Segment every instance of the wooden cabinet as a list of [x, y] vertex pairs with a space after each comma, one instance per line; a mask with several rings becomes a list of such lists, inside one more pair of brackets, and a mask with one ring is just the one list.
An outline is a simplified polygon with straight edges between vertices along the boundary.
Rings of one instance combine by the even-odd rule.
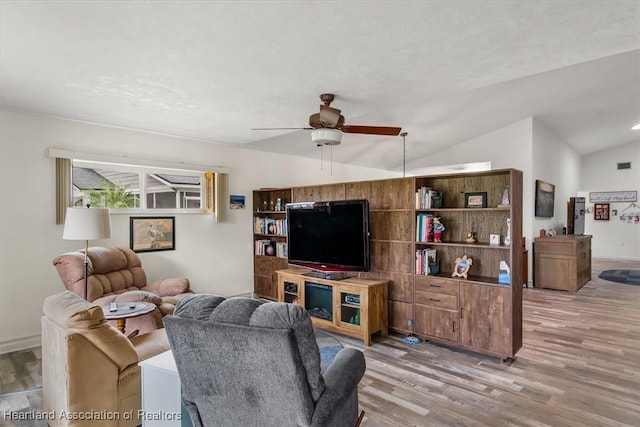
[[539, 237], [534, 239], [534, 287], [562, 290], [576, 292], [591, 279], [591, 235], [563, 235], [552, 237]]
[[517, 350], [512, 347], [513, 337], [511, 333], [512, 314], [509, 287], [505, 286], [432, 276], [417, 276], [415, 295], [415, 332], [427, 339], [457, 346], [483, 353], [505, 358], [513, 356]]
[[254, 293], [264, 298], [277, 300], [277, 282], [276, 271], [287, 267], [287, 233], [285, 204], [291, 202], [291, 189], [286, 187], [281, 189], [272, 189], [254, 190], [253, 195], [253, 243], [254, 265]]
[[363, 273], [360, 277], [385, 280], [389, 283], [388, 297], [389, 301], [389, 327], [396, 331], [406, 333], [410, 332], [409, 321], [413, 319], [413, 266], [414, 262], [413, 249], [413, 178], [396, 178], [370, 181], [347, 183], [345, 193], [347, 199], [368, 199], [370, 206], [370, 233], [371, 267], [369, 272]]
[[458, 282], [453, 280], [447, 280], [435, 277], [426, 276], [416, 277], [415, 290], [415, 332], [420, 335], [427, 336], [454, 342], [458, 342], [459, 325], [458, 312], [458, 297], [459, 291]]
[[[426, 339], [452, 344], [475, 351], [505, 358], [513, 357], [522, 345], [522, 289], [523, 279], [522, 222], [522, 172], [510, 169], [468, 174], [445, 175], [415, 178], [415, 253], [416, 267], [414, 303], [416, 333]], [[466, 279], [451, 277], [456, 261], [465, 255], [473, 260]], [[501, 261], [506, 262], [510, 270], [509, 283], [499, 283], [499, 269]], [[437, 217], [446, 228], [438, 240], [434, 234], [433, 220]], [[483, 199], [479, 206], [469, 207], [469, 195], [479, 196]], [[500, 244], [491, 244], [490, 235], [500, 235]], [[476, 241], [466, 241], [470, 232]], [[507, 191], [509, 203], [503, 203]]]
[[[511, 347], [512, 338], [510, 333], [511, 325], [511, 314], [509, 308], [509, 288], [493, 285], [460, 281], [460, 344], [471, 349], [490, 354], [501, 356], [512, 355], [513, 351]], [[520, 284], [516, 285], [521, 288]]]
[[293, 190], [293, 202], [315, 202], [326, 201], [345, 200], [345, 184], [332, 184], [311, 186], [299, 187], [295, 187]]
[[383, 337], [388, 335], [387, 281], [365, 279], [354, 277], [341, 280], [331, 280], [306, 275], [310, 270], [298, 268], [277, 271], [278, 281], [277, 293], [279, 301], [296, 303], [306, 308], [310, 315], [314, 326], [361, 339], [368, 347], [371, 343], [371, 335], [379, 332]]
[[[264, 260], [256, 254], [256, 293], [271, 299], [306, 304], [305, 283], [309, 282], [332, 287], [332, 320], [313, 316], [314, 325], [358, 337], [369, 343], [371, 333], [390, 330], [401, 333], [411, 333], [409, 325], [413, 322], [415, 333], [423, 338], [504, 358], [513, 357], [522, 346], [522, 285], [526, 279], [523, 253], [522, 222], [522, 172], [514, 169], [506, 169], [473, 173], [411, 177], [254, 191], [254, 206], [267, 206], [267, 211], [255, 210], [254, 217], [285, 215], [281, 212], [271, 212], [269, 202], [276, 197], [296, 202], [367, 199], [370, 206], [370, 241], [371, 271], [357, 273], [359, 278], [338, 281], [310, 278], [288, 270], [279, 273], [275, 289], [275, 270], [287, 268], [276, 259]], [[438, 216], [446, 228], [439, 242], [419, 237], [420, 216]], [[435, 251], [440, 271], [432, 276], [421, 270], [418, 255], [425, 251]], [[464, 255], [474, 260], [467, 279], [451, 277], [456, 259]], [[420, 203], [420, 192], [426, 187], [438, 193], [438, 203], [425, 206]], [[509, 283], [498, 283], [500, 261], [505, 261], [510, 269]], [[467, 207], [471, 194], [481, 195], [484, 201], [479, 207]], [[500, 245], [490, 244], [490, 235], [500, 235]], [[590, 275], [590, 271], [581, 265], [575, 268], [585, 276]], [[286, 241], [286, 236], [266, 236], [272, 240]], [[366, 324], [355, 325], [357, 313], [360, 321], [366, 316]], [[465, 240], [470, 231], [476, 239], [473, 243]], [[254, 242], [265, 237], [254, 233]], [[361, 305], [355, 307], [350, 301], [359, 300]], [[384, 284], [384, 299], [380, 295], [382, 284]], [[510, 203], [504, 203], [505, 190]], [[383, 300], [384, 307], [377, 307]]]

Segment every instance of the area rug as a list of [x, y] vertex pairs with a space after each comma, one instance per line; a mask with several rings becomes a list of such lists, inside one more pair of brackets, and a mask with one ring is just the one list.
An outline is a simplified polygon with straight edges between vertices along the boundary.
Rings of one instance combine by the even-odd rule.
[[321, 371], [323, 374], [328, 367], [333, 361], [337, 355], [343, 348], [340, 344], [335, 346], [328, 346], [319, 348], [320, 352], [321, 364]]
[[640, 285], [640, 270], [606, 270], [599, 273], [599, 278], [606, 280], [627, 284], [634, 285]]

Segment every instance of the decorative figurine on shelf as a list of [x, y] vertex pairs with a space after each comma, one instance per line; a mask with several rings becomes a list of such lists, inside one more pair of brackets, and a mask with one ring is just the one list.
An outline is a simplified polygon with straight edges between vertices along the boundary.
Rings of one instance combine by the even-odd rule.
[[509, 218], [506, 221], [507, 226], [507, 230], [506, 235], [504, 240], [504, 244], [506, 245], [510, 245], [511, 224], [510, 219]]
[[469, 232], [467, 233], [466, 242], [469, 243], [476, 243], [476, 238], [475, 240], [474, 234], [473, 232]]
[[440, 243], [441, 241], [442, 232], [446, 230], [445, 226], [440, 222], [440, 217], [434, 217], [433, 220], [432, 227], [433, 225], [434, 242], [436, 242]]
[[506, 209], [510, 208], [510, 202], [509, 185], [506, 185], [503, 190], [501, 202], [502, 203], [497, 205], [498, 208]]

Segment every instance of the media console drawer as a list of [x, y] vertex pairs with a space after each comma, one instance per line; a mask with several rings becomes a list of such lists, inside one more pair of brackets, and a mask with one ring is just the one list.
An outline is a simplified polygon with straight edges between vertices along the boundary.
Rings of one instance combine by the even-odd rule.
[[415, 287], [416, 291], [424, 291], [458, 296], [459, 291], [458, 280], [447, 279], [439, 277], [429, 276], [415, 276]]
[[458, 297], [454, 295], [449, 295], [430, 292], [416, 291], [415, 296], [415, 303], [418, 304], [429, 306], [436, 308], [445, 309], [456, 311], [458, 308]]

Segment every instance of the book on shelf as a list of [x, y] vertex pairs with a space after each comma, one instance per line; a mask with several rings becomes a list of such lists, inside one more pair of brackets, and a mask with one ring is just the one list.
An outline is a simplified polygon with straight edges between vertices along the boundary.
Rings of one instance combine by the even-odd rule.
[[442, 198], [441, 193], [436, 192], [435, 190], [430, 187], [423, 186], [415, 192], [415, 205], [416, 209], [428, 209], [441, 208], [442, 202]]
[[432, 241], [432, 233], [433, 215], [429, 213], [421, 213], [417, 215], [416, 222], [416, 242], [423, 242], [427, 243]]
[[432, 270], [431, 266], [436, 265], [437, 263], [437, 253], [436, 249], [428, 248], [416, 250], [416, 275], [424, 275], [435, 274], [438, 272]]
[[286, 236], [287, 234], [287, 219], [277, 219], [269, 217], [254, 217], [254, 233], [257, 234], [273, 235]]
[[276, 223], [276, 222], [275, 218], [266, 217], [265, 219], [264, 217], [264, 227], [263, 234], [266, 234], [273, 235], [277, 234]]
[[429, 187], [423, 186], [416, 191], [415, 195], [416, 209], [431, 209], [430, 199], [431, 201], [431, 194], [433, 190]]
[[288, 258], [288, 246], [286, 242], [277, 242], [276, 245], [276, 256], [280, 258]]
[[276, 251], [276, 247], [273, 242], [267, 239], [261, 239], [255, 241], [255, 246], [254, 251], [255, 255], [271, 256], [275, 256]]

